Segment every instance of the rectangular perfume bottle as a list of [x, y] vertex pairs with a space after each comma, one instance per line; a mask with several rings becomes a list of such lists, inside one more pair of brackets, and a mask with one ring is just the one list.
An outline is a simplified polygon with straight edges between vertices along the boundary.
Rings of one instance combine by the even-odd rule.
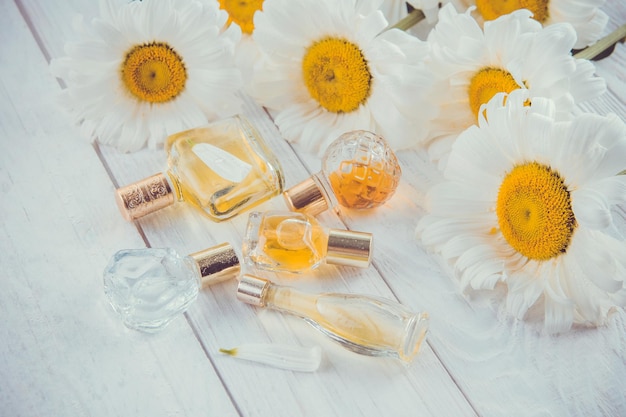
[[164, 174], [160, 174], [119, 189], [117, 193], [118, 202], [124, 216], [130, 221], [179, 201], [187, 202], [201, 210], [214, 221], [224, 221], [281, 193], [284, 185], [283, 173], [279, 163], [257, 130], [247, 119], [241, 116], [236, 116], [212, 123], [206, 126], [185, 131], [169, 136], [164, 147], [168, 156], [168, 171]]

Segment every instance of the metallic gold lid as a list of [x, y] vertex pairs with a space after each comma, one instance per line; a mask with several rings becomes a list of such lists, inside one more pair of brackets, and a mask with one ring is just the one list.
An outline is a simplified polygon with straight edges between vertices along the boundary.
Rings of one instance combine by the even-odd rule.
[[287, 205], [291, 211], [304, 212], [312, 216], [314, 216], [327, 210], [329, 207], [327, 199], [323, 190], [313, 177], [310, 177], [302, 182], [286, 190], [283, 194]]
[[160, 173], [134, 183], [121, 187], [116, 190], [116, 200], [121, 213], [126, 220], [131, 221], [158, 210], [168, 206], [175, 202], [175, 198], [169, 183], [164, 174]]
[[237, 298], [241, 301], [259, 307], [265, 307], [265, 297], [271, 283], [270, 281], [262, 278], [247, 274], [244, 274], [241, 278], [237, 290]]
[[366, 268], [370, 265], [373, 246], [373, 237], [371, 233], [359, 232], [346, 230], [330, 229], [329, 232], [328, 245], [326, 259], [326, 263], [341, 265]]
[[236, 277], [240, 272], [240, 263], [237, 254], [229, 243], [225, 243], [188, 255], [196, 262], [201, 278], [201, 287], [204, 288], [210, 285], [217, 283]]

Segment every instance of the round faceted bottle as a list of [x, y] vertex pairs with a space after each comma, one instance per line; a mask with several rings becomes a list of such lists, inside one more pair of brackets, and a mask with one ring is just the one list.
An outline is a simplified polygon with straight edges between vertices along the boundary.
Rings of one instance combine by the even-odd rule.
[[328, 147], [323, 157], [321, 172], [290, 188], [283, 193], [288, 206], [293, 211], [304, 212], [314, 216], [330, 208], [336, 209], [340, 206], [352, 209], [368, 209], [378, 207], [390, 199], [395, 192], [401, 177], [401, 169], [395, 154], [383, 138], [369, 131], [359, 130], [343, 134]]
[[371, 261], [372, 243], [372, 235], [369, 233], [326, 228], [319, 224], [315, 218], [304, 213], [297, 213], [286, 211], [269, 211], [264, 213], [256, 212], [250, 213], [243, 244], [243, 257], [248, 264], [263, 269], [296, 273], [308, 271], [316, 268], [323, 262], [331, 264], [361, 267], [368, 267]]
[[165, 145], [165, 150], [168, 156], [168, 172], [154, 175], [138, 182], [119, 188], [116, 193], [117, 202], [124, 217], [128, 220], [133, 220], [180, 201], [187, 202], [198, 208], [214, 221], [226, 220], [269, 199], [282, 192], [284, 181], [281, 166], [255, 127], [244, 116], [236, 116], [215, 122], [206, 126], [188, 130], [169, 136]]

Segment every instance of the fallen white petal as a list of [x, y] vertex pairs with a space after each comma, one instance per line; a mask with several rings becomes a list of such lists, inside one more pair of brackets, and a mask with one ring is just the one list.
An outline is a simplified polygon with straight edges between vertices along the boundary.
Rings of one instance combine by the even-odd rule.
[[276, 344], [245, 344], [235, 348], [229, 349], [220, 349], [220, 352], [241, 359], [261, 363], [275, 367], [294, 371], [311, 372], [317, 370], [321, 362], [322, 354], [321, 348], [317, 346], [310, 348], [295, 346]]

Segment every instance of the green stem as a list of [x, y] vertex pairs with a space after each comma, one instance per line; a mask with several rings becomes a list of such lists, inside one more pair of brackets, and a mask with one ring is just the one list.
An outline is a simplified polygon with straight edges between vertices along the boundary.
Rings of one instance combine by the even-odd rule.
[[575, 58], [580, 59], [586, 59], [590, 60], [596, 57], [619, 42], [623, 42], [626, 38], [626, 24], [624, 24], [611, 33], [601, 39], [593, 45], [582, 50], [574, 55]]
[[626, 175], [626, 170], [622, 170], [624, 171], [619, 172], [617, 175]]
[[399, 29], [405, 31], [418, 23], [423, 20], [425, 16], [421, 10], [414, 9], [406, 16], [393, 25], [387, 27], [383, 32], [392, 29]]

